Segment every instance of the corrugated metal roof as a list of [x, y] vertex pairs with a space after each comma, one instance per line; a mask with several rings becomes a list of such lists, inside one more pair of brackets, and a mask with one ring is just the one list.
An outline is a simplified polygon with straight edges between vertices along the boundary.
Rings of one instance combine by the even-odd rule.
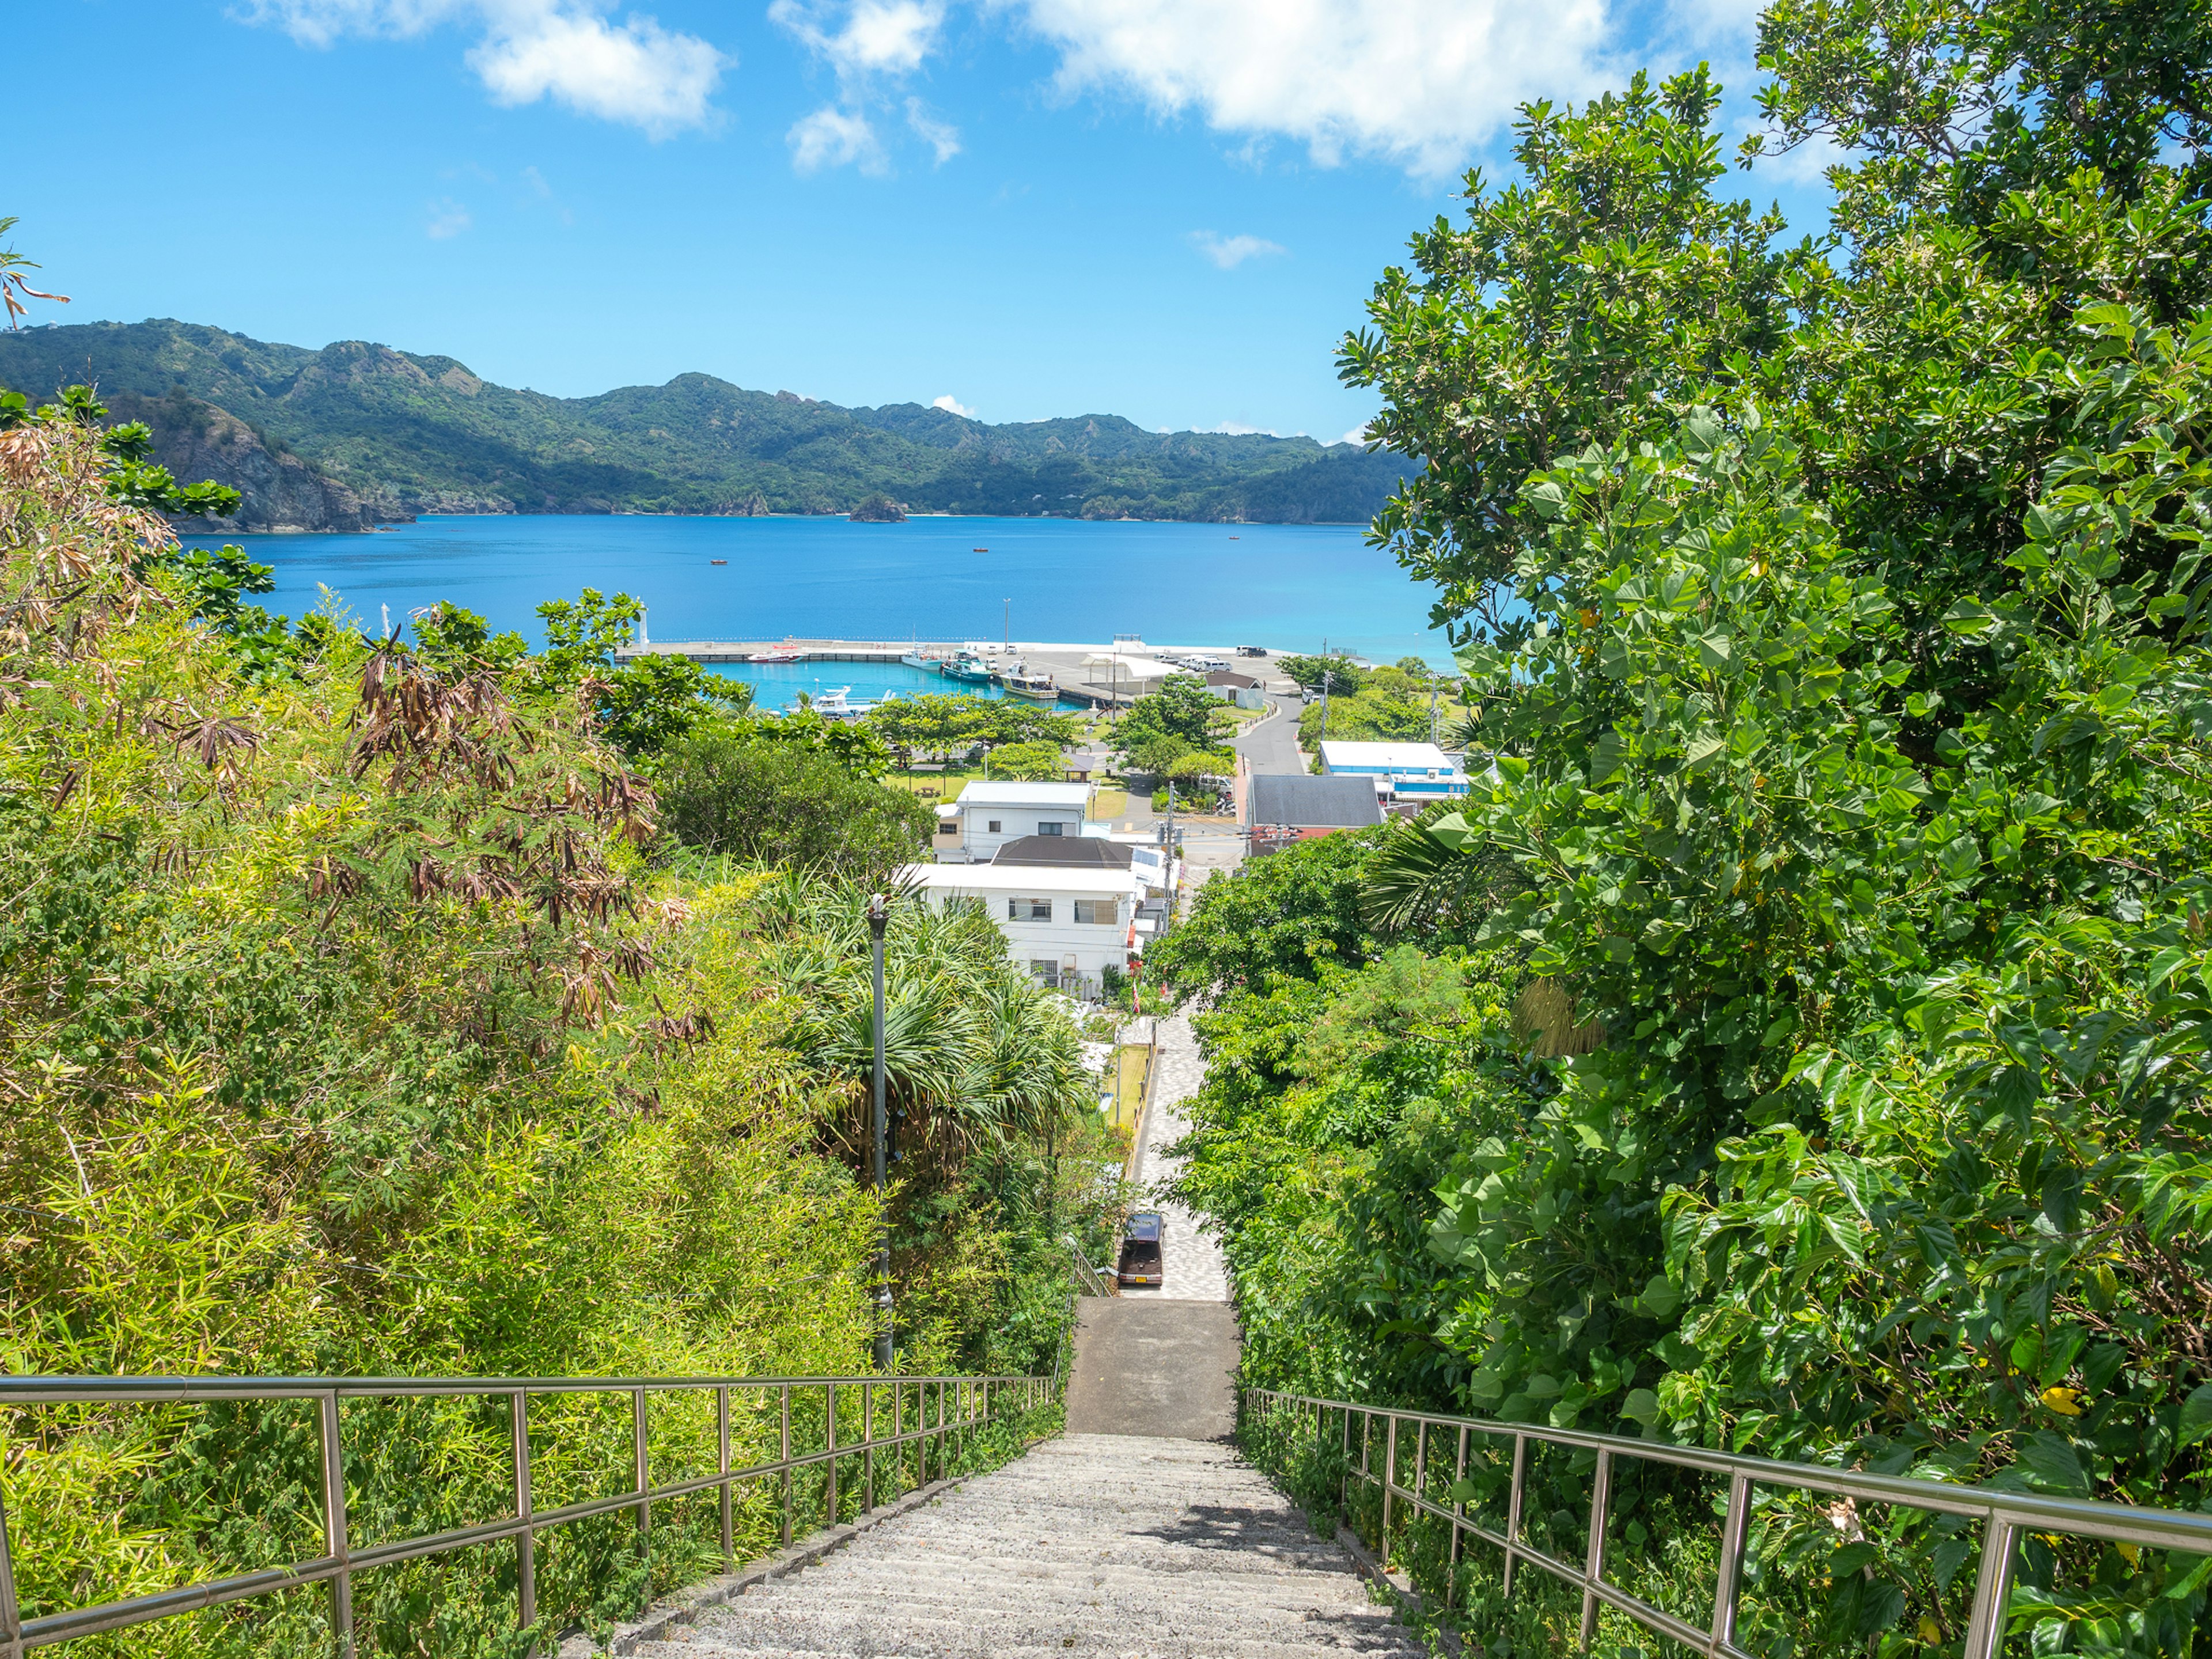
[[1372, 780], [1364, 777], [1260, 774], [1250, 778], [1249, 823], [1254, 825], [1283, 824], [1298, 828], [1359, 828], [1381, 823], [1383, 817]]

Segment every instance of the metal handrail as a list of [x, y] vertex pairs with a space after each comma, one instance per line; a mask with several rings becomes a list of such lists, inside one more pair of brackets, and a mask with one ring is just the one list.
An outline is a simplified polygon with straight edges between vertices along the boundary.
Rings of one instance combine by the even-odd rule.
[[1065, 1240], [1075, 1272], [1074, 1276], [1080, 1295], [1103, 1297], [1115, 1296], [1117, 1291], [1109, 1287], [1103, 1275], [1089, 1262], [1072, 1235]]
[[[353, 1659], [352, 1576], [377, 1567], [511, 1539], [516, 1542], [518, 1628], [536, 1625], [535, 1534], [546, 1528], [625, 1509], [635, 1509], [641, 1540], [650, 1534], [652, 1504], [719, 1487], [721, 1548], [726, 1568], [734, 1567], [732, 1490], [735, 1482], [781, 1474], [781, 1538], [787, 1549], [793, 1540], [793, 1472], [826, 1462], [825, 1512], [832, 1524], [837, 1516], [837, 1461], [856, 1455], [864, 1459], [862, 1512], [877, 1507], [877, 1449], [898, 1450], [915, 1443], [917, 1484], [927, 1482], [933, 1449], [939, 1479], [948, 1466], [947, 1440], [988, 1421], [1009, 1389], [1018, 1389], [1024, 1411], [1046, 1398], [1054, 1384], [1041, 1376], [535, 1378], [0, 1376], [0, 1410], [55, 1404], [161, 1404], [283, 1400], [318, 1401], [325, 1553], [285, 1566], [214, 1579], [22, 1620], [5, 1506], [0, 1500], [0, 1659], [18, 1659], [30, 1650], [325, 1581], [331, 1585], [337, 1659]], [[508, 1398], [514, 1513], [507, 1518], [361, 1547], [349, 1543], [339, 1407], [342, 1400], [497, 1395]], [[541, 1511], [533, 1505], [528, 1403], [532, 1395], [628, 1393], [631, 1401], [634, 1487], [617, 1494]], [[655, 1486], [650, 1482], [647, 1397], [653, 1393], [714, 1395], [719, 1471]], [[778, 1395], [778, 1458], [739, 1468], [732, 1467], [732, 1391], [743, 1389]], [[793, 1455], [790, 1444], [793, 1390], [823, 1390], [825, 1449]], [[861, 1437], [839, 1443], [836, 1393], [861, 1390]], [[878, 1434], [878, 1393], [889, 1389], [891, 1432]], [[905, 1428], [908, 1389], [912, 1388], [914, 1429]]]
[[[1248, 1413], [1256, 1405], [1263, 1419], [1287, 1412], [1310, 1419], [1319, 1437], [1326, 1413], [1341, 1415], [1346, 1499], [1354, 1476], [1382, 1490], [1382, 1553], [1387, 1559], [1392, 1504], [1402, 1503], [1450, 1525], [1449, 1564], [1457, 1567], [1464, 1534], [1477, 1537], [1504, 1553], [1503, 1593], [1511, 1595], [1516, 1562], [1527, 1561], [1583, 1593], [1579, 1645], [1587, 1651], [1595, 1638], [1600, 1603], [1711, 1659], [1753, 1659], [1736, 1641], [1738, 1606], [1754, 1486], [1775, 1486], [1982, 1520], [1983, 1547], [1962, 1659], [1994, 1659], [2001, 1645], [2019, 1535], [2024, 1531], [2057, 1533], [2212, 1555], [2212, 1514], [2142, 1508], [1771, 1460], [1601, 1433], [1380, 1407], [1249, 1387], [1239, 1391]], [[1606, 1579], [1607, 1521], [1615, 1456], [1722, 1474], [1729, 1479], [1711, 1624], [1702, 1631]], [[1562, 1561], [1521, 1540], [1530, 1442], [1595, 1451], [1587, 1549], [1581, 1566]], [[1464, 1498], [1441, 1506], [1425, 1495], [1429, 1437], [1432, 1430], [1456, 1431], [1455, 1484], [1465, 1478], [1471, 1435], [1513, 1440], [1506, 1530], [1501, 1533], [1468, 1518]], [[1400, 1484], [1401, 1424], [1413, 1427], [1413, 1488]], [[1373, 1469], [1370, 1447], [1376, 1418], [1384, 1421], [1383, 1468]], [[1350, 1461], [1353, 1416], [1360, 1418], [1358, 1466]]]

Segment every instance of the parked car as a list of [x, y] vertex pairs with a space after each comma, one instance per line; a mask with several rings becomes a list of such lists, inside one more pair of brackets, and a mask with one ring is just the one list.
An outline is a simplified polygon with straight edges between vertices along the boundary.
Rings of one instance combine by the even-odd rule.
[[1164, 1284], [1164, 1217], [1158, 1212], [1144, 1211], [1132, 1213], [1123, 1234], [1117, 1267], [1118, 1283], [1124, 1286], [1158, 1286]]

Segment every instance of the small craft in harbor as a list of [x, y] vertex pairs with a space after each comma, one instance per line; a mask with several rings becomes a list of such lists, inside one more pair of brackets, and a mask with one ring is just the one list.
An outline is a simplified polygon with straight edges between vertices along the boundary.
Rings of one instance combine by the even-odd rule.
[[1017, 662], [1006, 672], [1000, 681], [1007, 696], [1048, 703], [1056, 702], [1060, 695], [1055, 678], [1048, 672], [1030, 674], [1024, 663]]

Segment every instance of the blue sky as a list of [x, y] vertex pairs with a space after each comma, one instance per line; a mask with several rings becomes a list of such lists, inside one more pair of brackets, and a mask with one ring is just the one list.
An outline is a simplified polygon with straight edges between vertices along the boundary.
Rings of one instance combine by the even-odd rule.
[[[456, 356], [490, 380], [572, 396], [698, 371], [849, 404], [949, 399], [992, 422], [1111, 411], [1155, 428], [1231, 427], [1341, 438], [1372, 413], [1371, 398], [1336, 384], [1334, 346], [1413, 228], [1453, 208], [1460, 167], [1504, 158], [1513, 106], [1528, 97], [1581, 98], [1644, 63], [1666, 70], [1707, 58], [1729, 84], [1733, 121], [1749, 110], [1751, 6], [1726, 0], [655, 0], [632, 11], [599, 0], [46, 0], [9, 18], [10, 89], [43, 115], [17, 126], [0, 212], [21, 218], [11, 240], [73, 303], [42, 315], [70, 322], [167, 315], [308, 347], [350, 337]], [[1823, 191], [1799, 162], [1765, 166], [1741, 187], [1816, 224]]]

